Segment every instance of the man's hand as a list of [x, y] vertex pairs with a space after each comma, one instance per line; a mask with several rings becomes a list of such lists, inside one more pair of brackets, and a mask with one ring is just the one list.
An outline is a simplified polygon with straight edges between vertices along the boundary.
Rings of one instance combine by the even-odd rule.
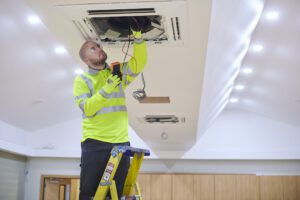
[[141, 32], [137, 32], [132, 30], [132, 33], [135, 39], [139, 39], [142, 38], [142, 33]]
[[108, 78], [107, 82], [106, 83], [103, 87], [103, 89], [106, 93], [111, 94], [115, 88], [119, 85], [121, 81], [119, 77], [116, 75], [113, 76], [112, 73]]

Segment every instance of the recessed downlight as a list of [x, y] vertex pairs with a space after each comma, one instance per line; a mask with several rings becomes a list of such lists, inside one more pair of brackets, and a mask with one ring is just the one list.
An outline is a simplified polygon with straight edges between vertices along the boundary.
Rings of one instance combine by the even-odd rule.
[[236, 85], [235, 88], [237, 90], [244, 90], [245, 86], [243, 85]]
[[55, 53], [59, 54], [63, 54], [67, 51], [66, 50], [64, 47], [60, 46], [59, 46], [55, 48]]
[[230, 100], [228, 100], [232, 103], [235, 103], [239, 101], [238, 98], [230, 98]]
[[35, 15], [32, 15], [28, 17], [27, 20], [29, 23], [35, 25], [40, 23], [41, 21], [39, 17]]
[[254, 71], [250, 68], [243, 68], [242, 71], [242, 73], [246, 74], [250, 74]]
[[252, 46], [252, 50], [256, 52], [261, 52], [263, 50], [263, 46], [260, 44], [256, 44]]
[[266, 18], [269, 20], [274, 20], [278, 19], [279, 15], [279, 13], [275, 11], [271, 11], [266, 13]]

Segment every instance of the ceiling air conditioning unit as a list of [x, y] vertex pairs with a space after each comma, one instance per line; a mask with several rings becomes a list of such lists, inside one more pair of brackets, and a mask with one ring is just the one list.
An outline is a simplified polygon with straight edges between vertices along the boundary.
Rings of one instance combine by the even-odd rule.
[[[86, 40], [91, 39], [101, 41], [102, 45], [118, 46], [123, 45], [125, 41], [128, 41], [129, 26], [126, 19], [129, 17], [137, 17], [143, 19], [143, 37], [149, 44], [176, 45], [183, 45], [186, 37], [187, 29], [187, 7], [185, 1], [148, 2], [120, 3], [88, 3], [83, 1], [81, 4], [70, 4], [57, 3], [56, 7], [58, 7], [71, 20]], [[66, 2], [64, 1], [56, 1], [59, 2]]]

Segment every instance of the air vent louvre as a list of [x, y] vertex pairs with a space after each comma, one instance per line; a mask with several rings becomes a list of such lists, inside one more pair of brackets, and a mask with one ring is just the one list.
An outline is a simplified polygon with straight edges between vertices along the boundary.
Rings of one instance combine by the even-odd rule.
[[91, 39], [89, 36], [89, 35], [86, 30], [79, 21], [74, 20], [72, 21], [79, 31], [83, 37], [87, 40]]
[[144, 13], [142, 14], [149, 13], [155, 13], [155, 9], [153, 8], [142, 8], [138, 9], [119, 9], [103, 10], [87, 10], [88, 15], [104, 15], [125, 14], [135, 14]]
[[181, 35], [179, 23], [179, 18], [178, 17], [174, 18], [176, 19], [176, 25], [177, 35], [177, 39], [180, 40], [181, 40]]
[[181, 39], [181, 35], [179, 22], [179, 18], [177, 17], [172, 17], [171, 19], [171, 23], [172, 27], [173, 37], [174, 41], [182, 40]]
[[173, 115], [145, 115], [147, 116], [143, 117], [143, 121], [149, 123], [181, 123], [179, 122], [184, 123], [185, 121], [185, 117], [180, 117]]

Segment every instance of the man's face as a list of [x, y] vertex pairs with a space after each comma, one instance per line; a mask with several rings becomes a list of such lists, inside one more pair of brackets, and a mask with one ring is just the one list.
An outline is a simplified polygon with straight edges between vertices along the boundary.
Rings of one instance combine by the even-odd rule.
[[86, 52], [85, 57], [86, 55], [86, 60], [87, 64], [91, 65], [93, 67], [97, 67], [102, 66], [104, 65], [107, 58], [107, 54], [105, 52], [100, 46], [100, 45], [94, 42], [88, 42], [86, 46]]

